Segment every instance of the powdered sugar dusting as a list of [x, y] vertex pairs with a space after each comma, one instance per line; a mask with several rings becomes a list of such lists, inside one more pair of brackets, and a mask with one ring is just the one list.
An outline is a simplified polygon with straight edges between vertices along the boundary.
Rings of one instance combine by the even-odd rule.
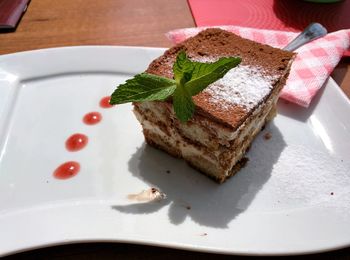
[[216, 56], [217, 57], [209, 56], [196, 56], [192, 58], [190, 58], [192, 61], [204, 63], [212, 63], [218, 61], [220, 57]]
[[211, 97], [209, 101], [217, 103], [226, 111], [229, 107], [237, 105], [244, 108], [248, 111], [253, 108], [264, 98], [269, 94], [273, 87], [273, 84], [277, 78], [276, 76], [271, 76], [265, 75], [263, 68], [244, 65], [240, 65], [230, 70], [230, 71], [221, 79], [212, 84], [203, 91], [209, 93]]
[[[274, 84], [279, 77], [276, 75], [268, 75], [262, 67], [245, 65], [239, 65], [232, 69], [221, 79], [208, 86], [204, 91], [212, 96], [209, 101], [217, 104], [224, 110], [226, 110], [233, 106], [239, 106], [248, 111], [256, 106], [263, 99], [269, 94], [272, 89]], [[209, 63], [218, 61], [219, 57], [203, 56], [191, 58], [193, 61]]]

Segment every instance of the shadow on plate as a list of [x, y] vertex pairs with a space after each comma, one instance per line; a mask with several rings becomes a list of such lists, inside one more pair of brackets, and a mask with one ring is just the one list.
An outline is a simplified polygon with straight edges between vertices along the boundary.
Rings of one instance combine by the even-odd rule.
[[[167, 199], [160, 202], [130, 204], [128, 205], [115, 205], [112, 208], [121, 212], [132, 214], [148, 214], [154, 212], [167, 205], [169, 206], [168, 214], [171, 223], [177, 225], [183, 223], [188, 216], [195, 222], [201, 225], [220, 228], [226, 228], [230, 222], [242, 212], [246, 210], [254, 199], [256, 195], [270, 177], [274, 165], [277, 161], [282, 151], [286, 145], [278, 128], [272, 122], [266, 126], [265, 130], [258, 135], [247, 155], [249, 161], [245, 167], [240, 172], [224, 183], [220, 185], [211, 180], [190, 167], [183, 161], [172, 157], [163, 152], [143, 144], [132, 157], [129, 162], [129, 170], [135, 177], [139, 178], [152, 187], [157, 187], [167, 195]], [[264, 135], [267, 131], [273, 135], [270, 140], [265, 140]]]

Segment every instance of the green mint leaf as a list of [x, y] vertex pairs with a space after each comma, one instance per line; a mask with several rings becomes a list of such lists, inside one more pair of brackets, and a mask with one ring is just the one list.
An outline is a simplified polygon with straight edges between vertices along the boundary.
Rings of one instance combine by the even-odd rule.
[[183, 51], [182, 51], [178, 53], [176, 60], [173, 66], [173, 70], [175, 81], [180, 84], [180, 82], [183, 84], [189, 80], [190, 80], [192, 76], [192, 72], [194, 68], [191, 60], [188, 59], [186, 53]]
[[110, 104], [121, 104], [131, 102], [151, 101], [160, 100], [164, 100], [173, 94], [176, 88], [176, 82], [173, 80], [167, 78], [161, 77], [151, 74], [146, 73], [142, 73], [134, 76], [134, 78], [127, 80], [126, 83], [119, 85], [117, 89], [113, 93], [110, 100]]
[[181, 122], [185, 122], [192, 118], [195, 109], [195, 105], [193, 101], [191, 96], [185, 87], [181, 84], [179, 84], [174, 92], [173, 97], [173, 106], [176, 116]]
[[181, 122], [185, 122], [192, 118], [195, 109], [195, 105], [191, 97], [196, 95], [206, 88], [207, 86], [221, 78], [231, 69], [239, 64], [242, 60], [238, 57], [234, 57], [220, 58], [217, 62], [209, 63], [194, 62], [189, 59], [183, 50], [177, 56], [176, 60], [173, 66], [174, 80], [146, 73], [142, 73], [137, 75], [133, 78], [126, 81], [126, 83], [120, 85], [113, 93], [111, 97], [110, 104], [120, 104], [130, 102], [138, 102], [147, 101], [164, 100], [172, 96], [174, 110], [177, 117]]
[[237, 57], [224, 57], [213, 63], [207, 63], [193, 62], [193, 66], [192, 75], [191, 79], [185, 83], [185, 88], [187, 88], [192, 97], [193, 96], [196, 95], [206, 88], [207, 86], [223, 77], [228, 71], [235, 67], [241, 62], [241, 58]]

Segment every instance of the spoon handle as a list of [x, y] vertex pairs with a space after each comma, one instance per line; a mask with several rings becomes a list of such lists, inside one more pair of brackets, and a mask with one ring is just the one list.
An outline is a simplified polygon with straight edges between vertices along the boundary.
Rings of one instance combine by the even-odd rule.
[[306, 27], [304, 31], [301, 33], [292, 41], [285, 47], [282, 49], [289, 51], [293, 51], [305, 44], [318, 38], [325, 36], [327, 33], [327, 31], [321, 24], [317, 23], [312, 23], [307, 27]]

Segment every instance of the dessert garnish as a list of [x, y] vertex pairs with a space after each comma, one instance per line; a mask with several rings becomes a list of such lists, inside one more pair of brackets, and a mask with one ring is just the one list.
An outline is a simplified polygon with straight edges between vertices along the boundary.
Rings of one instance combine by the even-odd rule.
[[174, 79], [159, 76], [147, 73], [142, 73], [135, 75], [132, 79], [128, 79], [125, 83], [118, 86], [111, 96], [110, 105], [121, 104], [131, 102], [156, 101], [163, 101], [172, 98], [173, 108], [177, 117], [181, 122], [185, 122], [192, 118], [194, 113], [195, 107], [192, 97], [198, 94], [209, 85], [221, 78], [230, 70], [235, 67], [241, 62], [241, 58], [237, 57], [223, 57], [212, 63], [204, 63], [190, 60], [184, 51], [180, 51], [173, 66]]

